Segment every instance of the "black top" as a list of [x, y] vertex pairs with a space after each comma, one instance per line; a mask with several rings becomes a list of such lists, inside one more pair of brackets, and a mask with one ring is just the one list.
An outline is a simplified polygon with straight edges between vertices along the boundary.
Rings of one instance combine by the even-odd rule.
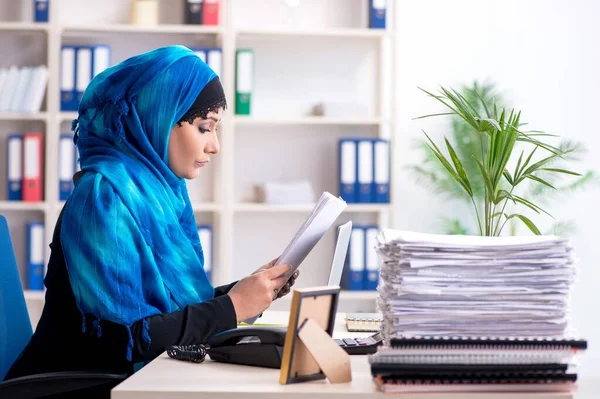
[[153, 359], [166, 350], [167, 346], [205, 343], [211, 335], [237, 327], [237, 317], [231, 300], [227, 293], [235, 283], [215, 288], [215, 298], [206, 302], [187, 306], [183, 310], [166, 314], [160, 314], [145, 318], [149, 326], [150, 346], [142, 337], [142, 319], [132, 325], [133, 348], [132, 361], [128, 361], [126, 357], [129, 335], [126, 327], [106, 320], [100, 322], [101, 333], [100, 337], [92, 324], [95, 318], [91, 315], [85, 317], [86, 328], [83, 333], [83, 318], [76, 304], [65, 263], [60, 237], [62, 211], [55, 228], [51, 247], [51, 254], [45, 279], [46, 292], [44, 308], [35, 332], [30, 341], [7, 374], [6, 379], [46, 372], [86, 370], [133, 374], [135, 366]]

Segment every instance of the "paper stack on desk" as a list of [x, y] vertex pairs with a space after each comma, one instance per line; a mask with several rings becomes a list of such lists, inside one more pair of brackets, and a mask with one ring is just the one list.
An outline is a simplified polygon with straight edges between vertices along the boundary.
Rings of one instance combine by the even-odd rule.
[[383, 392], [526, 392], [572, 392], [576, 386], [577, 373], [573, 366], [576, 352], [587, 348], [586, 340], [572, 338], [574, 334], [568, 330], [568, 313], [569, 291], [575, 275], [573, 250], [567, 239], [552, 236], [520, 237], [485, 237], [432, 235], [384, 229], [378, 236], [377, 252], [382, 259], [378, 304], [383, 316], [384, 345], [370, 359], [372, 377]]
[[551, 236], [513, 237], [492, 237], [433, 235], [384, 229], [379, 235], [377, 251], [383, 261], [378, 303], [384, 319], [384, 334], [389, 338], [413, 336], [447, 336], [466, 335], [508, 337], [560, 337], [567, 335], [569, 291], [575, 275], [573, 250], [567, 239]]

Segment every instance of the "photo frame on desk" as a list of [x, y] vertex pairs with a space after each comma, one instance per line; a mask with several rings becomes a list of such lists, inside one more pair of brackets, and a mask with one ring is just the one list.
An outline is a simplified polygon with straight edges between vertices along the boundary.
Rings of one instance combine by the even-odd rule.
[[289, 320], [284, 344], [279, 381], [283, 385], [287, 384], [319, 380], [327, 378], [333, 383], [351, 381], [350, 356], [332, 339], [340, 290], [339, 286], [325, 286], [293, 290], [293, 294]]

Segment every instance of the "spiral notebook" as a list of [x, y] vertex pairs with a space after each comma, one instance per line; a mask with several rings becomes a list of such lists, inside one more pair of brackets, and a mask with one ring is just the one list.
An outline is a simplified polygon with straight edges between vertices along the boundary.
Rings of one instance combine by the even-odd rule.
[[527, 380], [507, 379], [494, 379], [474, 381], [442, 380], [432, 379], [416, 380], [410, 381], [379, 377], [373, 379], [383, 393], [416, 393], [439, 392], [463, 392], [467, 393], [478, 392], [561, 392], [568, 393], [576, 390], [576, 384], [570, 381], [558, 382], [549, 382], [544, 379], [531, 379]]
[[426, 336], [422, 337], [417, 336], [413, 337], [392, 338], [390, 341], [392, 347], [410, 347], [414, 346], [431, 348], [458, 347], [464, 348], [468, 347], [507, 348], [518, 348], [522, 349], [531, 348], [552, 349], [568, 347], [573, 349], [582, 350], [587, 349], [587, 341], [583, 339], [572, 338], [532, 337], [496, 337], [474, 336]]

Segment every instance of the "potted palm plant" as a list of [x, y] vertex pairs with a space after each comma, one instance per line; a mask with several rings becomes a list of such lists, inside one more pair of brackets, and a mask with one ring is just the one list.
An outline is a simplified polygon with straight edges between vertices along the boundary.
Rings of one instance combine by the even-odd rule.
[[[578, 143], [562, 142], [556, 147], [543, 140], [557, 136], [538, 131], [526, 131], [521, 120], [521, 112], [500, 107], [495, 103], [493, 85], [480, 86], [476, 84], [471, 88], [464, 89], [460, 92], [442, 87], [437, 94], [421, 89], [425, 93], [445, 106], [446, 112], [423, 116], [416, 119], [449, 115], [453, 117], [453, 144], [444, 136], [444, 144], [439, 146], [424, 132], [427, 139], [424, 145], [436, 162], [422, 166], [413, 166], [413, 170], [438, 190], [468, 201], [474, 212], [478, 234], [488, 236], [500, 236], [508, 224], [515, 231], [516, 222], [523, 224], [535, 234], [541, 234], [540, 229], [525, 213], [551, 215], [539, 205], [538, 200], [542, 194], [557, 190], [555, 184], [558, 176], [579, 177], [567, 187], [579, 187], [597, 178], [592, 171], [582, 176], [561, 166], [560, 162], [571, 160], [582, 149]], [[459, 220], [451, 220], [449, 226], [454, 232], [466, 234], [467, 230]]]

